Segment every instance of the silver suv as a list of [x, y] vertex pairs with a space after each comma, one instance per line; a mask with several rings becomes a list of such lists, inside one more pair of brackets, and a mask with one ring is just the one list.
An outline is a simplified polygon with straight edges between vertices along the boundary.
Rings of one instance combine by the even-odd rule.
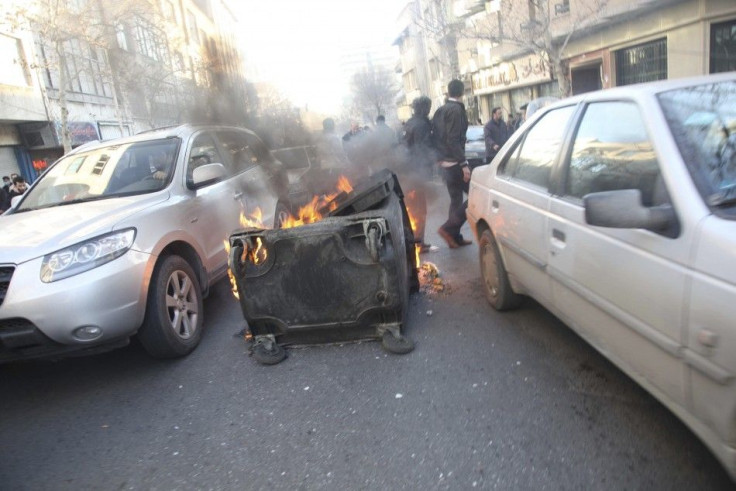
[[255, 134], [239, 127], [186, 126], [151, 131], [128, 138], [85, 145], [68, 154], [49, 168], [0, 220], [0, 362], [23, 359], [102, 351], [125, 345], [135, 333], [151, 356], [166, 358], [186, 355], [198, 345], [203, 327], [203, 299], [211, 285], [227, 275], [227, 239], [258, 206], [265, 215], [263, 223], [272, 223], [281, 166]]

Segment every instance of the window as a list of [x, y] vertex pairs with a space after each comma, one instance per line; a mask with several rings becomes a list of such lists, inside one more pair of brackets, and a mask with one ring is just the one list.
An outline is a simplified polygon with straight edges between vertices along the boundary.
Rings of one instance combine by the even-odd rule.
[[429, 62], [430, 80], [434, 81], [441, 79], [441, 69], [439, 61], [435, 58], [432, 58]]
[[560, 2], [555, 4], [554, 7], [555, 11], [555, 15], [561, 15], [566, 14], [570, 12], [570, 4], [569, 0], [563, 0]]
[[17, 86], [27, 86], [31, 85], [31, 80], [20, 39], [0, 34], [0, 58], [2, 62], [3, 69], [0, 73], [0, 83], [3, 84]]
[[190, 182], [192, 178], [194, 169], [200, 166], [212, 163], [216, 163], [225, 164], [216, 146], [213, 136], [209, 133], [202, 133], [195, 138], [190, 151], [187, 167], [187, 181]]
[[266, 146], [257, 136], [243, 132], [231, 131], [220, 131], [217, 136], [229, 155], [233, 166], [233, 174], [239, 174], [257, 165], [271, 162], [272, 158]]
[[616, 70], [616, 82], [618, 86], [667, 79], [667, 42], [666, 38], [620, 50], [615, 52]]
[[[570, 162], [565, 195], [580, 198], [589, 193], [612, 190], [639, 189], [642, 194], [642, 205], [651, 206], [655, 200], [655, 190], [659, 176], [659, 168], [655, 153], [646, 130], [639, 110], [636, 104], [624, 101], [595, 103], [591, 104], [587, 107], [574, 140]], [[657, 204], [661, 204], [661, 199], [657, 199]]]
[[134, 29], [134, 37], [136, 42], [137, 50], [140, 54], [157, 61], [168, 63], [169, 57], [168, 47], [165, 35], [162, 31], [149, 22], [142, 19], [137, 19]]
[[199, 44], [199, 32], [195, 15], [191, 11], [187, 10], [187, 26], [189, 37], [189, 42]]
[[542, 117], [527, 133], [507, 161], [503, 163], [499, 173], [517, 179], [545, 188], [548, 186], [550, 173], [560, 151], [564, 134], [569, 120], [576, 106], [569, 106], [551, 111]]
[[108, 80], [109, 70], [104, 50], [92, 46], [82, 40], [72, 39], [64, 42], [64, 56], [63, 60], [57, 58], [53, 50], [46, 45], [43, 40], [37, 39], [38, 51], [43, 62], [46, 87], [59, 90], [60, 86], [59, 70], [64, 70], [67, 83], [66, 90], [70, 92], [101, 96], [111, 98], [113, 94], [112, 87]]
[[704, 201], [714, 206], [730, 207], [733, 213], [736, 195], [736, 82], [728, 81], [712, 84], [705, 84], [668, 91], [657, 96], [675, 141], [696, 185], [703, 196]]
[[411, 70], [403, 75], [404, 87], [407, 93], [417, 89], [418, 88], [417, 84], [416, 75], [414, 70]]
[[710, 73], [716, 73], [736, 70], [736, 20], [712, 25], [711, 27], [710, 60]]
[[167, 21], [172, 23], [176, 23], [176, 16], [175, 7], [172, 0], [163, 0], [162, 7], [164, 17]]

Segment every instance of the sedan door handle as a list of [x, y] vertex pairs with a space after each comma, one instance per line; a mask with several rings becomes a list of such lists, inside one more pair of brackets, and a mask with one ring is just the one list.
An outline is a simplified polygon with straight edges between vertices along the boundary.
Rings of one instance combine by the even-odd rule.
[[233, 196], [234, 199], [236, 200], [240, 199], [243, 195], [243, 193], [241, 192], [235, 192]]
[[499, 208], [499, 204], [497, 200], [492, 200], [491, 206], [494, 211], [497, 211]]
[[557, 229], [553, 229], [552, 234], [553, 238], [560, 241], [561, 242], [565, 242], [566, 237], [565, 233]]

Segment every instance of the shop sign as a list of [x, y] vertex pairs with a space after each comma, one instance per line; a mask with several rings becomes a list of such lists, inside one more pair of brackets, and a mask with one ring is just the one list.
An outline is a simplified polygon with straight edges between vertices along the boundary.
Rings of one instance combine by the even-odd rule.
[[33, 168], [39, 173], [43, 171], [47, 168], [48, 164], [48, 162], [44, 159], [38, 159], [32, 161]]
[[492, 67], [482, 69], [472, 75], [472, 82], [473, 92], [477, 95], [511, 89], [518, 87], [547, 82], [552, 80], [547, 64], [542, 58], [535, 54], [515, 60], [501, 63]]
[[98, 134], [96, 125], [89, 122], [68, 122], [68, 126], [70, 134], [72, 146], [76, 146], [88, 142], [98, 140], [100, 139]]

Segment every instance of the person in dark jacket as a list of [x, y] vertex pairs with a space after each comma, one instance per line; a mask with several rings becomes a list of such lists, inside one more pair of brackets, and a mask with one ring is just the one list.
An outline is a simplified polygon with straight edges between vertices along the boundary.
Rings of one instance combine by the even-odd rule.
[[467, 201], [463, 201], [463, 192], [468, 193], [470, 177], [470, 169], [465, 156], [465, 145], [468, 122], [466, 111], [464, 105], [460, 99], [464, 92], [464, 84], [459, 80], [452, 80], [448, 85], [448, 98], [445, 104], [438, 109], [433, 116], [432, 123], [433, 132], [437, 153], [438, 162], [450, 196], [450, 205], [448, 219], [438, 230], [439, 235], [445, 240], [450, 248], [455, 248], [472, 243], [464, 239], [459, 231], [466, 220], [465, 212], [467, 207]]
[[406, 182], [408, 186], [405, 195], [405, 203], [414, 220], [414, 240], [420, 247], [420, 252], [427, 252], [431, 246], [424, 241], [424, 236], [427, 212], [426, 181], [431, 180], [434, 174], [434, 168], [436, 160], [432, 146], [432, 130], [431, 123], [428, 117], [431, 107], [431, 99], [425, 96], [421, 96], [414, 99], [412, 103], [413, 116], [404, 125], [402, 144], [406, 147], [407, 159], [407, 164], [401, 175], [401, 183]]
[[499, 106], [492, 109], [492, 117], [484, 127], [484, 136], [486, 151], [486, 163], [490, 163], [507, 140], [510, 134], [509, 129], [503, 118], [502, 110]]

